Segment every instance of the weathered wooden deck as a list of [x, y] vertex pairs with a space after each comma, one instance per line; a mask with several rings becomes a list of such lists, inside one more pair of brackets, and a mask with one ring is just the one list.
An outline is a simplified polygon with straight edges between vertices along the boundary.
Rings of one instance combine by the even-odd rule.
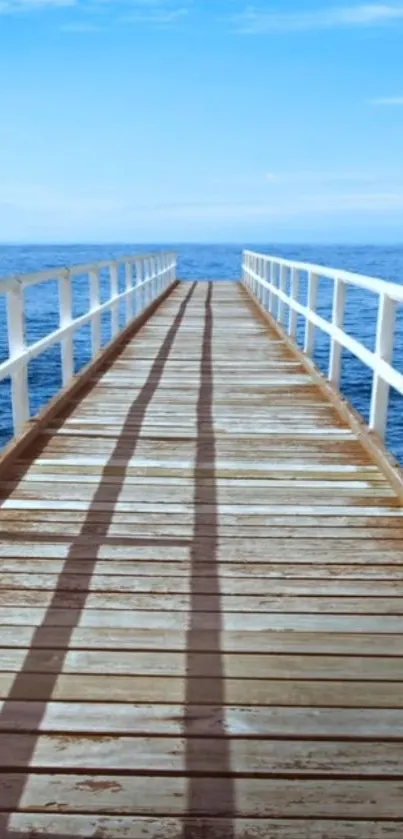
[[0, 836], [129, 839], [403, 839], [403, 525], [401, 501], [370, 453], [276, 332], [270, 330], [239, 284], [181, 284], [106, 370], [41, 435], [1, 480], [1, 591]]

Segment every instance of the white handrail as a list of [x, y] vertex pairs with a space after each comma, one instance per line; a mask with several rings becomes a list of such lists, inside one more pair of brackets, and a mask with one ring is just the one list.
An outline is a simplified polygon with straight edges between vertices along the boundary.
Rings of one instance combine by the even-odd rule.
[[[288, 307], [288, 335], [295, 340], [297, 328], [297, 316], [301, 315], [305, 321], [304, 351], [309, 357], [313, 356], [316, 328], [330, 336], [330, 352], [328, 378], [337, 388], [340, 384], [342, 347], [347, 349], [373, 372], [373, 378], [369, 427], [384, 439], [386, 432], [390, 386], [403, 395], [403, 375], [392, 366], [397, 305], [403, 303], [403, 286], [393, 283], [341, 270], [284, 259], [274, 256], [247, 251], [243, 252], [243, 281], [259, 301], [284, 328], [286, 327], [286, 311]], [[378, 307], [376, 345], [374, 352], [366, 348], [362, 343], [345, 332], [343, 328], [346, 296], [346, 290], [349, 285], [367, 290], [378, 295]], [[333, 297], [332, 320], [328, 321], [316, 312], [316, 306], [319, 280], [324, 277], [333, 280]], [[301, 270], [308, 274], [307, 306], [298, 300]], [[289, 282], [290, 294], [286, 289]]]
[[[18, 436], [29, 416], [28, 363], [53, 345], [61, 343], [63, 387], [67, 385], [74, 375], [73, 336], [85, 323], [91, 323], [91, 361], [98, 354], [101, 344], [101, 314], [111, 311], [111, 341], [125, 328], [165, 289], [176, 279], [176, 254], [168, 252], [160, 252], [155, 254], [137, 255], [116, 260], [73, 266], [69, 268], [57, 268], [21, 276], [14, 276], [0, 281], [0, 294], [6, 295], [9, 357], [0, 365], [0, 382], [6, 378], [11, 377], [12, 410], [14, 435]], [[28, 346], [25, 335], [24, 288], [50, 281], [58, 281], [59, 301], [59, 327], [48, 335]], [[90, 307], [88, 312], [76, 318], [72, 318], [72, 277], [85, 274], [89, 276], [90, 296]], [[101, 269], [108, 269], [110, 277], [110, 297], [105, 303], [100, 304], [100, 273]], [[119, 265], [125, 265], [125, 290], [119, 294]], [[119, 329], [119, 304], [125, 302], [125, 324]]]

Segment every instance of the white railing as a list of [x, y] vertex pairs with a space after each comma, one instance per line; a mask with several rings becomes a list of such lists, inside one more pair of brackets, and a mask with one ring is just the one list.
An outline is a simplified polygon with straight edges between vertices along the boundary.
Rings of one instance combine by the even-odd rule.
[[[176, 279], [176, 256], [172, 253], [155, 253], [65, 268], [58, 268], [21, 276], [16, 276], [0, 281], [0, 295], [6, 295], [9, 357], [0, 365], [0, 381], [10, 377], [14, 436], [18, 435], [29, 418], [28, 363], [54, 345], [61, 343], [62, 378], [63, 386], [67, 385], [74, 376], [74, 354], [73, 335], [87, 323], [91, 323], [91, 359], [95, 358], [101, 347], [101, 315], [105, 312], [111, 312], [111, 341], [138, 316], [143, 309], [147, 306]], [[27, 345], [25, 325], [24, 291], [27, 287], [50, 281], [58, 281], [59, 303], [59, 328], [33, 344]], [[89, 312], [73, 319], [72, 308], [72, 278], [84, 274], [89, 277], [90, 304]], [[110, 286], [110, 297], [105, 303], [100, 303], [100, 271], [109, 270]], [[119, 294], [119, 268], [124, 264], [125, 280], [125, 290]], [[125, 324], [119, 328], [119, 309], [121, 301], [125, 301]]]
[[[296, 339], [298, 314], [305, 319], [304, 350], [309, 357], [313, 356], [316, 328], [330, 336], [330, 352], [328, 379], [336, 388], [340, 387], [342, 348], [346, 349], [371, 370], [373, 377], [369, 428], [378, 433], [381, 438], [385, 438], [389, 401], [390, 386], [403, 395], [403, 375], [392, 366], [393, 357], [396, 311], [397, 305], [403, 303], [403, 286], [345, 271], [292, 261], [268, 255], [245, 251], [243, 255], [243, 281], [259, 301], [288, 333], [292, 339]], [[370, 350], [343, 329], [347, 286], [357, 287], [374, 293], [378, 298], [378, 308], [375, 351]], [[316, 309], [319, 279], [323, 277], [333, 280], [333, 297], [332, 320], [328, 321], [317, 313]], [[308, 280], [306, 306], [299, 301], [300, 277], [301, 271], [307, 272]]]

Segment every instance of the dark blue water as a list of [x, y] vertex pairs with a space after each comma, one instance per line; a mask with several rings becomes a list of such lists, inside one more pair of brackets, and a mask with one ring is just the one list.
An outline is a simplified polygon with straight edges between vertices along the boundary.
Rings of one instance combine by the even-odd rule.
[[[403, 246], [394, 246], [252, 245], [246, 243], [242, 245], [174, 245], [178, 255], [178, 277], [186, 279], [236, 279], [240, 277], [241, 252], [245, 248], [307, 262], [345, 269], [403, 284]], [[166, 249], [165, 245], [140, 247], [127, 245], [0, 246], [0, 279], [16, 273], [22, 274], [47, 268], [112, 259], [140, 252]], [[55, 281], [26, 289], [26, 330], [28, 343], [32, 343], [58, 327], [58, 295]], [[53, 347], [29, 364], [30, 408], [33, 416], [61, 386], [60, 347]], [[345, 326], [348, 332], [373, 350], [375, 345], [377, 298], [371, 293], [349, 287], [347, 294]], [[342, 391], [367, 421], [369, 416], [371, 377], [367, 369], [356, 359], [344, 350], [343, 360]], [[403, 464], [403, 398], [392, 391], [388, 422], [387, 444]], [[0, 446], [11, 437], [10, 382], [0, 383]], [[90, 359], [90, 328], [87, 324], [76, 335], [74, 342], [75, 371], [81, 369]], [[73, 283], [73, 314], [77, 316], [87, 311], [89, 305], [88, 282], [87, 277], [75, 277]], [[318, 310], [325, 318], [330, 318], [332, 302], [332, 282], [322, 277], [319, 285]], [[317, 333], [315, 348], [315, 360], [320, 368], [326, 372], [329, 358], [329, 338]], [[397, 323], [394, 364], [403, 373], [403, 307], [399, 309]], [[8, 353], [5, 319], [4, 296], [0, 296], [0, 360], [4, 360]], [[102, 343], [110, 340], [110, 317], [107, 312], [102, 318]], [[101, 274], [101, 300], [106, 300], [109, 295], [108, 271]], [[302, 273], [300, 300], [306, 301], [306, 279]], [[303, 324], [301, 318], [298, 327], [298, 342], [303, 343]], [[124, 287], [123, 270], [119, 276], [120, 290]], [[119, 320], [123, 324], [124, 313], [122, 309]]]

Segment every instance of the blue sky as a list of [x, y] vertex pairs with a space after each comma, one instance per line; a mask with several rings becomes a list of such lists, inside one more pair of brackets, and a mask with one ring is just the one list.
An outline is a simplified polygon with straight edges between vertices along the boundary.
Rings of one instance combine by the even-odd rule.
[[356, 3], [346, 0], [256, 0], [96, 0], [0, 0], [0, 241], [293, 241], [402, 242], [403, 236], [403, 2]]

